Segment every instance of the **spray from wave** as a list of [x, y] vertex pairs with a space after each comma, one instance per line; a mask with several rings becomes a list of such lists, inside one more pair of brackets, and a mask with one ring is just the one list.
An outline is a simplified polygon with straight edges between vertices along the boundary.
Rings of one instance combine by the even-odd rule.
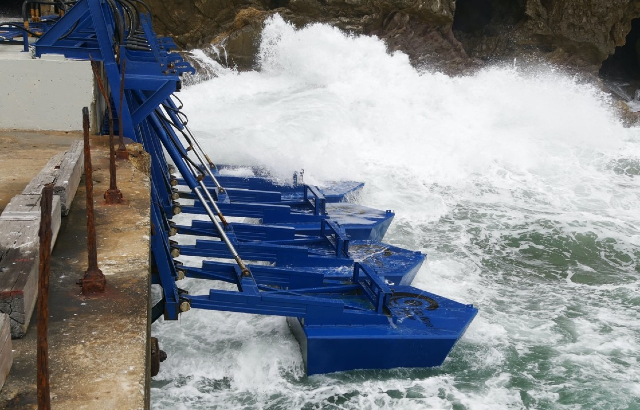
[[[597, 87], [579, 82], [550, 68], [495, 67], [462, 78], [415, 70], [403, 53], [389, 54], [377, 38], [350, 36], [325, 25], [312, 25], [298, 31], [277, 16], [266, 22], [260, 49], [260, 71], [240, 73], [211, 65], [217, 77], [185, 89], [182, 94], [192, 130], [201, 138], [214, 161], [268, 168], [275, 179], [290, 180], [292, 172], [305, 168], [305, 182], [320, 184], [326, 180], [353, 179], [367, 183], [360, 202], [383, 209], [394, 209], [397, 215], [385, 241], [429, 254], [413, 285], [479, 307], [480, 313], [443, 367], [436, 369], [364, 371], [303, 378], [301, 355], [283, 319], [216, 312], [189, 312], [177, 323], [159, 322], [152, 329], [170, 355], [152, 389], [153, 408], [319, 408], [592, 409], [632, 409], [640, 403], [640, 222], [637, 211], [640, 207], [640, 130], [624, 128], [611, 109], [611, 102]], [[191, 281], [191, 292], [206, 292], [208, 284]]]

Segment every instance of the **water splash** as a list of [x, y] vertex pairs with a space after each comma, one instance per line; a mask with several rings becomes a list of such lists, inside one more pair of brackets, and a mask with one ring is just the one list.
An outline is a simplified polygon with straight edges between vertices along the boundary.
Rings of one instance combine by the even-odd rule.
[[[414, 70], [403, 53], [388, 54], [383, 43], [376, 38], [351, 36], [325, 25], [312, 25], [298, 31], [277, 16], [266, 22], [259, 57], [261, 71], [241, 73], [222, 69], [216, 78], [186, 89], [182, 94], [192, 130], [203, 140], [214, 161], [266, 167], [277, 178], [286, 179], [303, 167], [307, 184], [336, 179], [358, 179], [367, 183], [361, 203], [397, 212], [386, 241], [428, 253], [428, 260], [413, 285], [477, 306], [481, 312], [443, 367], [436, 369], [351, 372], [303, 378], [300, 354], [282, 319], [215, 312], [191, 312], [176, 323], [161, 322], [152, 327], [171, 357], [153, 384], [153, 408], [295, 408], [376, 409], [381, 408], [508, 409], [632, 409], [640, 403], [640, 225], [640, 186], [634, 164], [640, 163], [640, 130], [624, 128], [611, 109], [611, 100], [597, 88], [549, 68], [492, 67], [462, 78]], [[207, 291], [207, 284], [192, 282], [192, 291]]]

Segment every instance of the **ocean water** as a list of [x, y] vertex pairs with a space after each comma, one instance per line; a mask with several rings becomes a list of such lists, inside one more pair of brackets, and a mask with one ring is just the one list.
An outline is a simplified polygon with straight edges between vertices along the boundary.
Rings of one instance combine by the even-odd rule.
[[[489, 68], [461, 78], [412, 68], [405, 54], [388, 54], [381, 40], [350, 36], [328, 26], [314, 25], [297, 31], [277, 17], [267, 23], [260, 47], [260, 71], [239, 73], [208, 62], [216, 77], [181, 91], [190, 126], [216, 162], [263, 166], [277, 179], [289, 180], [294, 171], [304, 170], [307, 184], [339, 179], [361, 180], [367, 184], [358, 202], [397, 213], [385, 241], [428, 254], [428, 258], [412, 285], [478, 307], [480, 313], [440, 368], [349, 372], [305, 377], [299, 348], [283, 318], [219, 312], [190, 311], [174, 322], [160, 320], [151, 327], [169, 357], [153, 381], [151, 393], [153, 409], [581, 409], [640, 410], [640, 128], [624, 128], [611, 109], [611, 101], [597, 87], [548, 67], [505, 66]], [[194, 293], [206, 292], [210, 284], [188, 279], [179, 284]], [[198, 50], [194, 56], [207, 60]]]

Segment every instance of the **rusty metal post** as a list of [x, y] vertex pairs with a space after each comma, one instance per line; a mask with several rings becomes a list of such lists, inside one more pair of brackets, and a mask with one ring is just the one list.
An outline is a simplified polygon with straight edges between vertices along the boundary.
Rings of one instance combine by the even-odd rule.
[[116, 169], [114, 145], [113, 116], [110, 100], [100, 76], [99, 69], [99, 63], [91, 59], [91, 65], [96, 81], [105, 101], [107, 108], [109, 120], [109, 140], [110, 162], [110, 188], [105, 192], [104, 197], [107, 204], [118, 204], [122, 202], [123, 196], [119, 189], [117, 188], [116, 179]]
[[126, 59], [122, 59], [122, 70], [120, 88], [119, 103], [119, 112], [118, 116], [119, 120], [119, 146], [117, 152], [117, 158], [122, 159], [129, 160], [129, 154], [127, 149], [124, 143], [123, 126], [122, 112], [123, 108], [124, 90], [125, 75], [126, 65]]
[[117, 204], [122, 203], [123, 196], [121, 192], [117, 187], [116, 180], [116, 156], [114, 144], [113, 119], [111, 117], [109, 127], [109, 143], [110, 163], [109, 167], [110, 173], [110, 185], [108, 190], [104, 194], [104, 199], [107, 204]]
[[93, 207], [93, 183], [92, 178], [91, 155], [89, 141], [89, 117], [88, 108], [84, 106], [83, 112], [84, 148], [85, 183], [86, 189], [87, 227], [88, 268], [83, 278], [78, 281], [82, 288], [82, 294], [101, 292], [105, 292], [106, 280], [97, 263], [97, 242], [95, 226], [95, 219]]
[[38, 410], [47, 410], [51, 409], [50, 400], [49, 373], [48, 362], [48, 318], [49, 314], [48, 303], [48, 297], [52, 233], [51, 228], [53, 188], [53, 184], [46, 184], [42, 191], [41, 202], [41, 217], [39, 235], [40, 240], [39, 255], [39, 274], [37, 307], [38, 311], [37, 322], [37, 388]]

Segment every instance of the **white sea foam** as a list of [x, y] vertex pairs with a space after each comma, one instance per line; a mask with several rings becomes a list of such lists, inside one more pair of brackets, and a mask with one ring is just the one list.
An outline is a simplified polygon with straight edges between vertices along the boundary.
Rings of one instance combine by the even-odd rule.
[[[282, 318], [215, 312], [191, 311], [175, 323], [159, 322], [152, 329], [169, 355], [153, 385], [153, 408], [346, 409], [592, 409], [638, 408], [640, 401], [640, 296], [638, 292], [640, 248], [640, 186], [638, 176], [625, 170], [640, 163], [640, 130], [624, 128], [614, 115], [608, 98], [598, 88], [545, 67], [526, 69], [491, 67], [471, 76], [455, 77], [414, 70], [403, 53], [387, 54], [383, 43], [374, 38], [347, 35], [327, 26], [313, 25], [297, 31], [277, 16], [267, 22], [260, 50], [261, 71], [242, 73], [223, 69], [215, 79], [185, 89], [181, 94], [192, 130], [202, 140], [214, 162], [262, 166], [283, 180], [304, 167], [306, 183], [340, 179], [362, 180], [367, 184], [359, 202], [369, 206], [393, 210], [398, 214], [385, 240], [429, 254], [413, 285], [479, 307], [480, 313], [441, 369], [376, 371], [305, 377], [299, 349]], [[192, 292], [206, 292], [210, 284], [194, 280], [186, 283]]]

